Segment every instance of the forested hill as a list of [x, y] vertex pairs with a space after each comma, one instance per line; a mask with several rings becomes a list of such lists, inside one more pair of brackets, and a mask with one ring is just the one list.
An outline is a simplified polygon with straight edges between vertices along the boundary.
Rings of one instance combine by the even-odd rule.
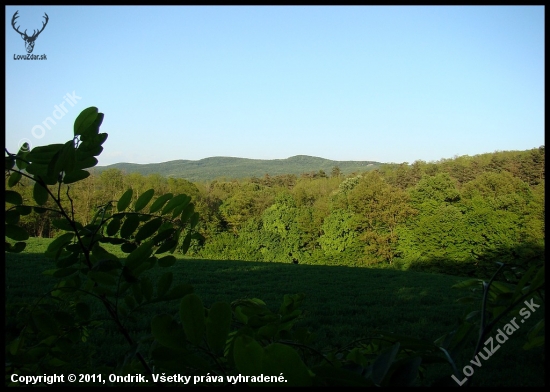
[[[381, 164], [364, 167], [377, 169], [346, 175], [332, 171], [331, 165], [346, 167], [340, 162], [329, 161], [326, 174], [307, 172], [313, 168], [299, 165], [301, 159], [324, 161], [318, 158], [296, 157], [287, 160], [285, 170], [292, 166], [306, 175], [262, 175], [252, 178], [203, 182], [163, 176], [156, 174], [124, 173], [120, 167], [91, 174], [81, 182], [70, 184], [71, 198], [68, 202], [77, 221], [93, 222], [101, 206], [112, 205], [132, 188], [130, 204], [135, 207], [140, 199], [155, 203], [163, 193], [175, 198], [182, 194], [191, 196], [189, 211], [198, 212], [197, 230], [202, 237], [192, 239], [188, 255], [197, 258], [314, 264], [393, 268], [488, 278], [496, 271], [497, 263], [507, 263], [526, 268], [545, 259], [545, 148], [541, 147], [523, 151], [505, 151], [444, 159], [437, 162], [416, 161], [411, 164]], [[40, 210], [15, 216], [31, 236], [57, 236], [60, 228], [55, 225], [59, 217], [50, 196]], [[203, 163], [212, 170], [216, 165], [232, 177], [239, 174], [231, 164], [235, 159], [212, 158]], [[21, 177], [18, 189], [23, 200], [32, 200], [36, 191], [27, 177]], [[136, 231], [135, 222], [127, 218], [133, 214], [122, 214], [110, 228], [120, 224]], [[6, 175], [6, 188], [14, 178]], [[65, 195], [65, 188], [51, 191]]]
[[253, 177], [262, 177], [266, 174], [272, 176], [290, 174], [317, 173], [323, 170], [328, 176], [336, 166], [340, 169], [341, 174], [349, 174], [355, 172], [363, 172], [380, 167], [383, 163], [372, 161], [335, 161], [322, 158], [303, 155], [299, 155], [284, 159], [265, 160], [228, 157], [212, 157], [199, 160], [177, 160], [160, 163], [146, 164], [119, 163], [106, 166], [99, 166], [94, 169], [98, 172], [113, 168], [129, 173], [135, 172], [145, 175], [157, 173], [164, 177], [184, 178], [192, 182], [213, 180], [217, 178], [238, 179]]

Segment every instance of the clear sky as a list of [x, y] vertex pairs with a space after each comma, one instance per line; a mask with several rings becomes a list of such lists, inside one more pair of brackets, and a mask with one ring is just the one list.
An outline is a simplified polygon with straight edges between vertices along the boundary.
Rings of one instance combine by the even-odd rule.
[[[544, 145], [544, 6], [414, 6], [410, 7], [334, 6], [157, 6], [5, 6], [6, 86], [6, 147], [14, 153], [24, 140], [34, 146], [71, 140], [74, 120], [83, 109], [93, 105], [106, 115], [101, 130], [109, 134], [98, 165], [121, 162], [153, 163], [179, 159], [197, 160], [215, 155], [260, 159], [282, 159], [301, 154], [336, 160], [368, 160], [390, 162], [436, 161], [440, 159], [505, 150], [526, 150]], [[28, 35], [42, 27], [45, 12], [50, 20], [36, 40], [32, 54], [47, 56], [47, 60], [15, 60], [16, 56], [26, 54], [25, 43], [10, 23], [15, 12], [19, 11], [16, 26]]]

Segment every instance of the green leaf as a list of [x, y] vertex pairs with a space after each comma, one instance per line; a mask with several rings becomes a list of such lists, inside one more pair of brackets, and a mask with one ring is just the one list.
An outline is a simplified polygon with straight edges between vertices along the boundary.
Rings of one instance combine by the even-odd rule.
[[65, 268], [60, 268], [53, 272], [53, 277], [60, 278], [68, 276], [73, 274], [79, 270], [77, 269], [72, 267], [69, 267]]
[[166, 205], [162, 210], [161, 214], [163, 215], [167, 214], [172, 211], [175, 207], [181, 204], [189, 202], [190, 198], [188, 198], [188, 196], [184, 194], [180, 194], [172, 198]]
[[[51, 221], [51, 222], [54, 227], [67, 231], [72, 231], [73, 229], [68, 220], [66, 219], [55, 219]], [[78, 230], [82, 229], [82, 225], [78, 222], [74, 222], [77, 229]]]
[[42, 182], [47, 185], [55, 185], [58, 183], [59, 179], [58, 175], [49, 175], [47, 171], [47, 166], [43, 165], [40, 165], [33, 163], [27, 167], [27, 172], [34, 175], [33, 178], [36, 181]]
[[187, 196], [185, 201], [180, 204], [173, 209], [172, 213], [172, 217], [175, 218], [176, 216], [181, 215], [182, 211], [186, 208], [188, 201], [189, 203], [190, 198], [191, 197]]
[[206, 320], [206, 331], [207, 341], [212, 350], [219, 351], [223, 350], [230, 330], [232, 318], [232, 311], [229, 303], [221, 302], [215, 302], [209, 310]]
[[132, 270], [132, 272], [136, 277], [138, 276], [145, 271], [150, 269], [156, 265], [157, 259], [155, 256], [150, 256], [143, 262], [138, 266]]
[[23, 251], [26, 247], [26, 243], [24, 242], [18, 242], [13, 245], [7, 242], [5, 242], [5, 250], [9, 252], [15, 253], [19, 253]]
[[272, 323], [261, 326], [257, 331], [256, 336], [259, 339], [263, 339], [274, 340], [276, 335], [279, 330], [278, 326]]
[[188, 284], [179, 284], [171, 289], [163, 298], [163, 300], [169, 301], [170, 300], [180, 299], [193, 292], [194, 291], [192, 286]]
[[60, 164], [58, 163], [59, 159], [62, 149], [61, 149], [55, 153], [49, 162], [47, 166], [47, 170], [46, 172], [48, 177], [54, 178], [58, 179], [61, 170], [56, 170], [56, 167], [60, 167]]
[[166, 255], [158, 260], [158, 263], [160, 267], [169, 267], [175, 264], [177, 258], [172, 255]]
[[127, 242], [125, 239], [113, 237], [101, 237], [100, 239], [99, 237], [99, 242], [103, 243], [107, 243], [111, 244], [116, 245], [126, 244]]
[[157, 235], [152, 239], [153, 243], [157, 244], [157, 246], [161, 242], [170, 237], [174, 234], [176, 230], [174, 228], [170, 228], [163, 230], [162, 229], [162, 225]]
[[193, 235], [192, 233], [191, 238], [196, 240], [202, 243], [205, 241], [205, 237], [201, 234], [197, 232], [193, 232]]
[[140, 195], [140, 196], [137, 200], [134, 206], [134, 210], [137, 212], [144, 208], [149, 202], [152, 198], [154, 194], [154, 189], [149, 189]]
[[163, 219], [159, 217], [148, 222], [143, 225], [136, 234], [135, 236], [135, 240], [137, 241], [141, 241], [151, 236], [158, 230], [161, 225], [163, 221]]
[[202, 301], [196, 294], [192, 293], [182, 298], [179, 311], [180, 317], [186, 337], [192, 343], [197, 345], [201, 343], [203, 337], [206, 331], [204, 308]]
[[128, 255], [125, 261], [125, 265], [131, 270], [133, 270], [150, 256], [152, 252], [152, 245], [151, 241], [146, 241], [139, 246], [133, 251]]
[[199, 214], [198, 212], [194, 212], [191, 216], [190, 221], [190, 225], [191, 229], [195, 228], [199, 221]]
[[8, 179], [8, 185], [10, 188], [16, 185], [22, 177], [21, 173], [19, 172], [15, 172], [14, 170]]
[[397, 342], [391, 348], [386, 350], [379, 355], [374, 362], [372, 366], [372, 373], [371, 377], [376, 385], [381, 385], [381, 384], [394, 361], [399, 350], [400, 344], [401, 343]]
[[99, 130], [104, 118], [104, 114], [99, 112], [96, 118], [92, 124], [90, 124], [87, 128], [83, 130], [81, 135], [80, 137], [81, 141], [87, 141], [91, 140], [95, 143], [97, 143], [97, 139], [99, 135]]
[[39, 146], [32, 149], [27, 155], [27, 161], [34, 163], [42, 164], [47, 166], [52, 160], [55, 154], [59, 152], [64, 146], [64, 144], [52, 144], [44, 146]]
[[62, 171], [68, 173], [74, 170], [74, 168], [76, 157], [76, 151], [74, 143], [74, 140], [69, 140], [59, 152], [59, 156], [55, 165], [54, 172], [58, 173]]
[[133, 194], [133, 190], [134, 189], [130, 188], [122, 195], [117, 204], [117, 209], [119, 212], [124, 210], [130, 205]]
[[14, 253], [19, 253], [25, 250], [27, 244], [24, 242], [18, 242], [13, 245], [9, 244], [6, 241], [6, 245], [9, 245], [9, 247], [8, 251]]
[[111, 260], [115, 262], [116, 263], [120, 263], [118, 257], [115, 255], [109, 252], [105, 249], [97, 242], [95, 242], [91, 250], [91, 254], [98, 260], [100, 261], [105, 260]]
[[5, 236], [14, 240], [19, 241], [24, 241], [28, 239], [29, 235], [27, 231], [23, 228], [16, 225], [10, 224], [5, 224]]
[[178, 242], [176, 239], [168, 239], [156, 250], [155, 254], [160, 254], [168, 251], [177, 246]]
[[32, 162], [28, 167], [27, 165], [27, 173], [32, 174], [35, 180], [47, 176], [48, 172], [48, 168], [47, 166]]
[[79, 257], [80, 253], [78, 251], [73, 253], [72, 253], [65, 257], [61, 258], [57, 260], [56, 265], [59, 268], [65, 268], [70, 266], [73, 265], [79, 261]]
[[20, 219], [20, 212], [15, 209], [5, 210], [5, 223], [11, 224], [16, 226]]
[[88, 148], [91, 148], [93, 146], [101, 146], [106, 140], [109, 134], [105, 133], [98, 133], [100, 128], [96, 127], [95, 126], [94, 131], [94, 132], [84, 136], [80, 138], [82, 142], [86, 142]]
[[[100, 145], [102, 145], [107, 139], [108, 138], [108, 134], [106, 133], [98, 133], [100, 134], [96, 135], [94, 141]], [[102, 112], [101, 115], [103, 116]]]
[[490, 287], [490, 290], [497, 293], [513, 293], [514, 285], [497, 281], [493, 281]]
[[93, 156], [86, 157], [82, 159], [78, 160], [76, 160], [76, 153], [75, 156], [75, 162], [73, 170], [74, 169], [84, 169], [91, 168], [96, 166], [98, 162], [97, 158]]
[[130, 242], [126, 242], [121, 245], [121, 250], [125, 253], [130, 253], [134, 251], [137, 247], [138, 246], [134, 243]]
[[182, 244], [181, 250], [183, 254], [186, 254], [189, 248], [191, 241], [191, 233], [188, 232], [185, 237]]
[[187, 195], [184, 195], [185, 197], [181, 203], [172, 211], [172, 215], [174, 218], [179, 215], [181, 215], [182, 211], [187, 207], [191, 199], [191, 197]]
[[12, 155], [10, 155], [5, 157], [5, 170], [11, 170], [15, 164], [15, 157]]
[[16, 166], [21, 170], [25, 170], [28, 164], [27, 165], [26, 159], [27, 161], [27, 156], [30, 150], [30, 148], [29, 144], [25, 142], [20, 148], [17, 154], [15, 155], [20, 159], [16, 159]]
[[74, 233], [70, 232], [61, 235], [50, 243], [46, 251], [47, 256], [48, 255], [56, 255], [67, 243], [71, 242], [74, 237]]
[[84, 134], [87, 129], [92, 125], [98, 116], [98, 107], [90, 107], [85, 109], [79, 114], [75, 120], [74, 125], [74, 136], [80, 135]]
[[173, 197], [173, 193], [168, 193], [163, 195], [162, 195], [155, 200], [152, 204], [149, 211], [151, 213], [153, 213], [161, 209], [167, 201]]
[[135, 230], [136, 230], [140, 223], [139, 216], [134, 214], [127, 214], [124, 222], [120, 230], [120, 236], [123, 238], [128, 239]]
[[182, 224], [188, 221], [191, 216], [193, 215], [194, 211], [194, 204], [192, 203], [190, 203], [186, 205], [181, 214], [181, 220]]
[[173, 277], [173, 273], [170, 271], [162, 275], [159, 279], [157, 285], [157, 296], [158, 298], [162, 298], [168, 291], [172, 283]]
[[185, 349], [185, 335], [184, 331], [170, 315], [166, 314], [161, 314], [153, 317], [151, 321], [151, 331], [154, 338], [162, 345], [173, 349], [180, 350]]
[[244, 376], [257, 376], [263, 373], [263, 366], [262, 366], [264, 354], [264, 350], [258, 342], [249, 336], [243, 335], [237, 337], [234, 342], [233, 357], [235, 364], [240, 374]]
[[77, 182], [86, 178], [90, 176], [90, 172], [89, 172], [85, 170], [75, 170], [71, 172], [64, 175], [63, 182], [65, 184], [69, 184]]
[[284, 316], [289, 315], [299, 308], [305, 297], [305, 294], [301, 293], [291, 295], [286, 293], [283, 298], [283, 302], [279, 309], [279, 313]]
[[6, 202], [11, 204], [18, 205], [22, 204], [23, 201], [21, 196], [18, 192], [9, 190], [5, 190], [5, 200]]
[[111, 221], [109, 223], [106, 228], [106, 234], [109, 236], [113, 236], [117, 233], [120, 228], [121, 224], [121, 218], [115, 217], [113, 217]]
[[262, 366], [263, 374], [271, 376], [279, 375], [282, 373], [286, 381], [285, 386], [311, 386], [313, 383], [313, 378], [308, 368], [303, 362], [297, 352], [290, 346], [278, 343], [273, 343], [264, 348], [264, 354], [262, 362]]
[[103, 146], [97, 145], [91, 142], [86, 141], [86, 142], [81, 143], [79, 147], [76, 151], [76, 159], [77, 161], [81, 161], [89, 158], [90, 157], [96, 156], [100, 155], [103, 150]]
[[30, 214], [31, 212], [32, 214], [33, 209], [31, 206], [27, 206], [19, 205], [15, 207], [15, 210], [19, 212], [21, 215], [25, 216]]
[[43, 205], [47, 202], [49, 195], [48, 191], [42, 185], [37, 182], [35, 182], [33, 189], [33, 197], [37, 204], [39, 205]]

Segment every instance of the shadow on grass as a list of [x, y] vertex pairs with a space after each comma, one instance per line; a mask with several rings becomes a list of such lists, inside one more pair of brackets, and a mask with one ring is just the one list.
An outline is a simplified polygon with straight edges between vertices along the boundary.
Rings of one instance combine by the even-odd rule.
[[[465, 296], [464, 291], [451, 289], [452, 285], [470, 276], [483, 275], [485, 279], [496, 269], [495, 262], [510, 262], [527, 266], [544, 258], [544, 247], [532, 245], [508, 249], [478, 258], [477, 263], [459, 263], [442, 259], [435, 259], [412, 265], [405, 271], [372, 268], [284, 263], [179, 258], [175, 265], [165, 268], [158, 267], [149, 272], [154, 278], [170, 270], [174, 276], [173, 285], [190, 282], [207, 307], [218, 301], [230, 302], [240, 298], [261, 298], [272, 310], [277, 310], [285, 294], [304, 293], [306, 297], [302, 306], [304, 318], [300, 323], [315, 333], [316, 346], [320, 349], [338, 348], [356, 339], [368, 336], [371, 331], [380, 330], [422, 338], [432, 341], [453, 329], [458, 319], [472, 309], [471, 305], [456, 303], [457, 299]], [[477, 372], [480, 385], [517, 385], [523, 376], [531, 378], [521, 385], [540, 385], [538, 354], [522, 352], [523, 334], [528, 331], [527, 323], [524, 329]], [[20, 254], [6, 254], [6, 301], [15, 301], [19, 298], [36, 298], [36, 293], [48, 291], [54, 283], [50, 276], [41, 275], [43, 270], [55, 268], [55, 263], [44, 258], [40, 246], [28, 248], [33, 251]], [[152, 315], [162, 313], [177, 314], [178, 304], [174, 301], [148, 306], [132, 328], [137, 334], [148, 333]], [[115, 333], [106, 330], [97, 343], [107, 347], [125, 347]], [[108, 349], [96, 361], [107, 361]], [[515, 375], [505, 369], [514, 369]]]

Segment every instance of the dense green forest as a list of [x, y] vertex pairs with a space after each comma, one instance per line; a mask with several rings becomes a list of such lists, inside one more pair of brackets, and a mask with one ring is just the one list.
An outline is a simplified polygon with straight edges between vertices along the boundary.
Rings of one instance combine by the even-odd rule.
[[[194, 240], [187, 255], [197, 258], [378, 267], [419, 270], [460, 275], [488, 276], [495, 261], [524, 264], [543, 259], [544, 245], [544, 146], [524, 151], [503, 151], [472, 156], [464, 156], [432, 162], [416, 161], [411, 164], [384, 164], [373, 170], [344, 175], [340, 167], [334, 166], [331, 170], [231, 180], [199, 182], [153, 174], [127, 173], [114, 168], [92, 173], [88, 178], [70, 186], [76, 219], [86, 224], [91, 220], [97, 207], [111, 200], [118, 200], [127, 188], [133, 188], [133, 199], [152, 187], [156, 194], [169, 193], [175, 194], [184, 193], [192, 197], [194, 208], [200, 215], [199, 230], [206, 241]], [[22, 217], [21, 222], [32, 236], [53, 237], [57, 234], [51, 221], [58, 218], [45, 209]], [[23, 180], [17, 186], [24, 199], [31, 200], [33, 188]]]

